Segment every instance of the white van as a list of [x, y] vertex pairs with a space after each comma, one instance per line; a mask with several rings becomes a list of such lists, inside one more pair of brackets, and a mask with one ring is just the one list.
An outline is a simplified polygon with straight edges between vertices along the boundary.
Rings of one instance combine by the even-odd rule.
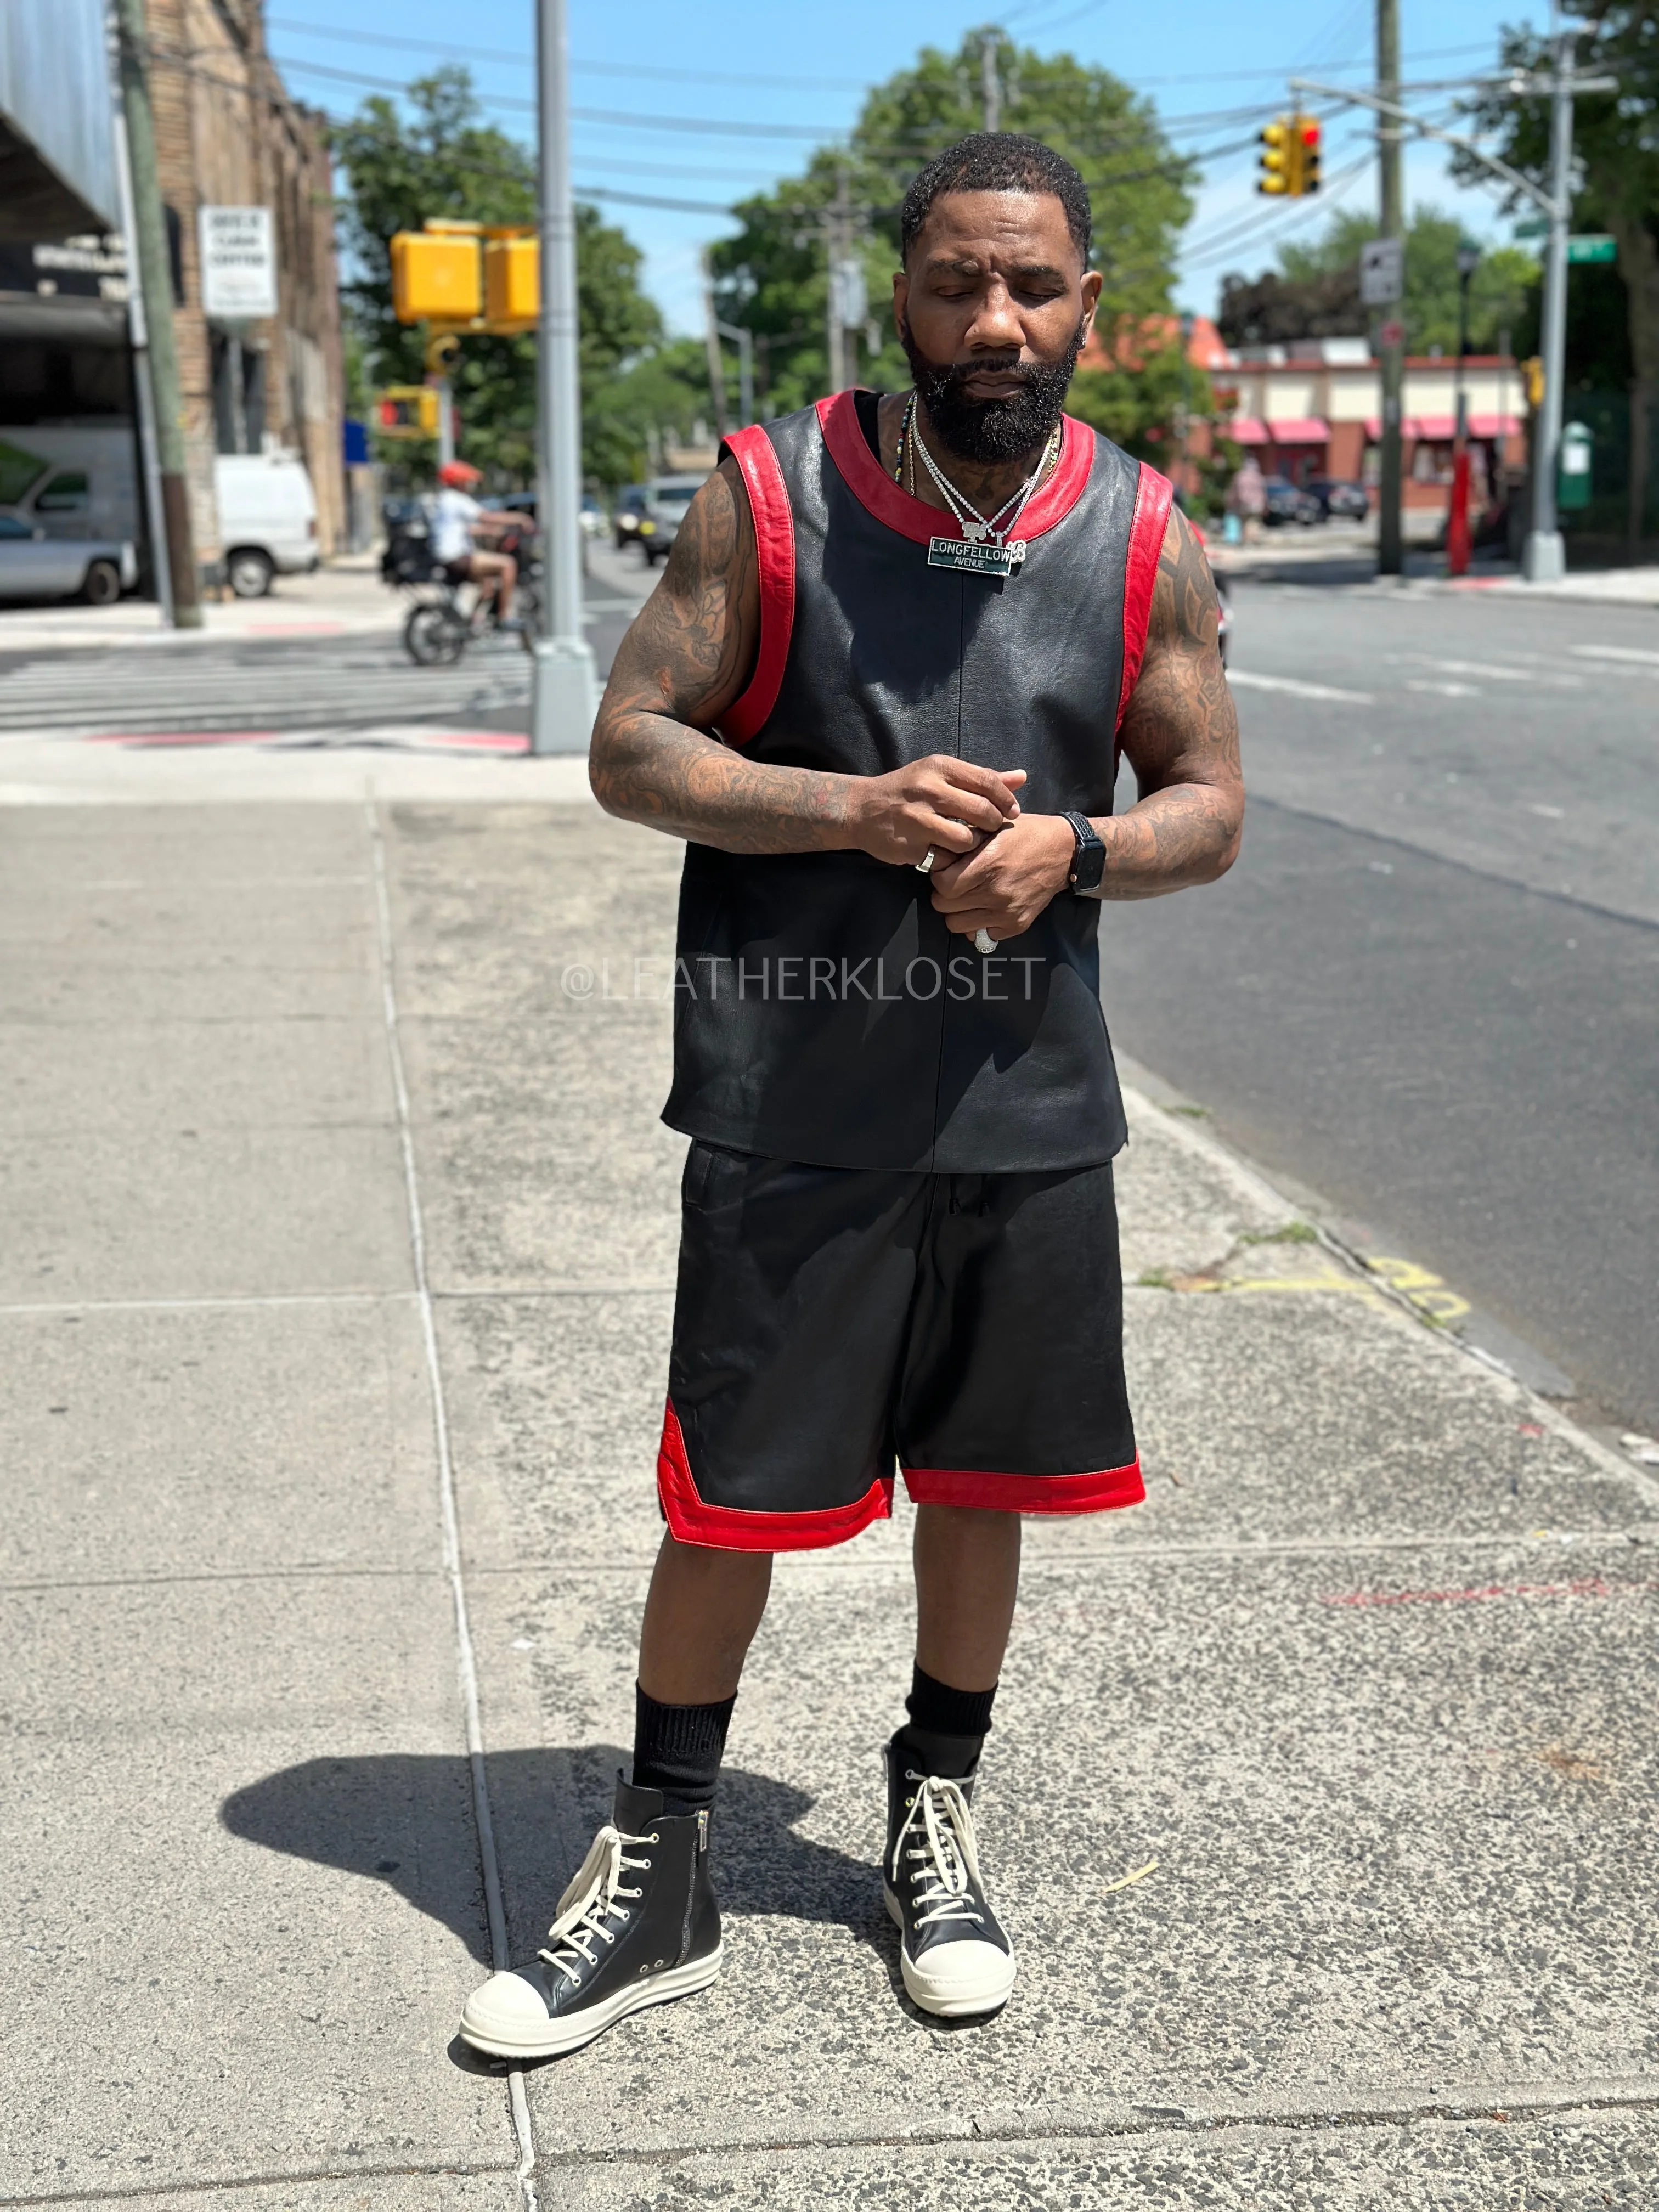
[[295, 455], [280, 452], [258, 455], [218, 455], [215, 466], [220, 538], [226, 579], [236, 597], [252, 599], [267, 593], [276, 574], [310, 573], [319, 566], [316, 501], [305, 466]]
[[141, 536], [135, 439], [130, 424], [82, 423], [51, 426], [0, 427], [0, 509], [13, 514], [49, 540], [135, 541]]

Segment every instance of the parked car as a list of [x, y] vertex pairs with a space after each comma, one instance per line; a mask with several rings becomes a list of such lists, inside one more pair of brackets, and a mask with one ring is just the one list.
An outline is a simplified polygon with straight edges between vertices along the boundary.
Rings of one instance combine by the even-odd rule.
[[306, 466], [293, 453], [275, 453], [255, 455], [218, 455], [215, 463], [215, 480], [226, 579], [236, 598], [252, 599], [268, 594], [275, 574], [313, 572], [319, 565], [316, 501]]
[[1369, 514], [1370, 502], [1366, 487], [1361, 483], [1324, 477], [1315, 477], [1308, 480], [1304, 489], [1319, 502], [1322, 520], [1335, 517], [1364, 520]]
[[1285, 477], [1267, 477], [1263, 487], [1266, 499], [1265, 520], [1270, 526], [1291, 523], [1310, 527], [1325, 519], [1319, 499]]
[[12, 514], [0, 513], [0, 599], [50, 599], [79, 596], [95, 605], [111, 605], [137, 582], [137, 563], [131, 541], [48, 538], [44, 530]]
[[619, 550], [632, 543], [641, 545], [647, 567], [668, 555], [690, 501], [706, 479], [702, 474], [656, 477], [641, 484], [625, 488], [619, 496], [614, 520], [615, 539]]

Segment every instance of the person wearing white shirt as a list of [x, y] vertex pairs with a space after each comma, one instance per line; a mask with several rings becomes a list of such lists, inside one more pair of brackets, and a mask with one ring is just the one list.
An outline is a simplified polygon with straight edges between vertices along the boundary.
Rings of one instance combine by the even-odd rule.
[[434, 503], [431, 535], [432, 553], [454, 581], [471, 580], [477, 588], [481, 598], [494, 598], [498, 623], [506, 627], [510, 617], [518, 564], [511, 555], [476, 544], [479, 533], [490, 534], [502, 527], [498, 519], [488, 514], [467, 488], [481, 482], [480, 472], [466, 463], [451, 460], [437, 471], [441, 488]]

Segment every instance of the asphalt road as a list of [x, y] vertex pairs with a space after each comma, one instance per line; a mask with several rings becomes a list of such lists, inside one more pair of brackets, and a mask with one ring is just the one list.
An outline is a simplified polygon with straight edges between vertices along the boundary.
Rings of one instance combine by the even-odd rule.
[[[0, 732], [52, 731], [83, 737], [193, 735], [222, 732], [363, 729], [436, 724], [482, 732], [526, 732], [529, 727], [530, 662], [520, 642], [504, 638], [482, 641], [453, 667], [422, 668], [411, 663], [400, 641], [404, 605], [387, 592], [387, 628], [335, 637], [145, 639], [142, 646], [33, 647], [9, 651], [0, 629]], [[583, 623], [601, 678], [650, 581], [637, 562], [602, 545], [590, 548]]]
[[1103, 931], [1104, 999], [1115, 1041], [1214, 1115], [1227, 1137], [1376, 1233], [1377, 1246], [1426, 1267], [1568, 1376], [1586, 1417], [1659, 1433], [1659, 617], [1638, 609], [1245, 583], [1237, 587], [1234, 668], [1251, 806], [1243, 856], [1219, 886], [1108, 913]]

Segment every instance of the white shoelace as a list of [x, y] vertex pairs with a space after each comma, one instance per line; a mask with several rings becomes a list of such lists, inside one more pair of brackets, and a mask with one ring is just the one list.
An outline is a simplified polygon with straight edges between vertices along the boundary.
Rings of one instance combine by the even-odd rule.
[[[983, 1922], [984, 1913], [970, 1901], [969, 1887], [979, 1880], [974, 1829], [966, 1798], [957, 1781], [905, 1771], [905, 1781], [919, 1784], [906, 1820], [895, 1840], [890, 1869], [896, 1884], [902, 1879], [901, 1859], [913, 1862], [908, 1878], [914, 1892], [912, 1905], [918, 1927], [945, 1922]], [[915, 1838], [907, 1850], [907, 1838]]]
[[538, 1956], [564, 1972], [574, 1985], [580, 1986], [583, 1966], [591, 1970], [598, 1962], [592, 1946], [601, 1941], [608, 1948], [616, 1942], [617, 1931], [606, 1924], [612, 1920], [625, 1922], [631, 1917], [629, 1908], [616, 1900], [642, 1896], [642, 1886], [624, 1887], [622, 1878], [625, 1871], [648, 1871], [650, 1860], [627, 1856], [625, 1847], [658, 1842], [658, 1836], [627, 1836], [608, 1823], [600, 1828], [580, 1868], [561, 1898], [548, 1936], [550, 1948], [540, 1950]]

